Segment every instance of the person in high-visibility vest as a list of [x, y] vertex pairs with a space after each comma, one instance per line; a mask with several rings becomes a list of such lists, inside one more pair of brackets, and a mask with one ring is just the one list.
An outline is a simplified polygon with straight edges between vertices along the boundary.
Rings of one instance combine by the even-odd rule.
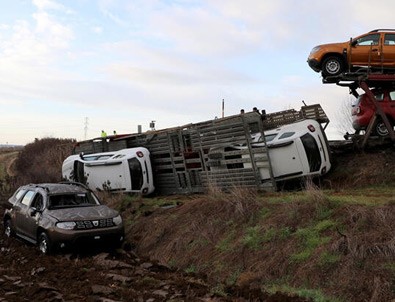
[[107, 133], [103, 130], [101, 132], [101, 136], [102, 138], [106, 138], [107, 137]]

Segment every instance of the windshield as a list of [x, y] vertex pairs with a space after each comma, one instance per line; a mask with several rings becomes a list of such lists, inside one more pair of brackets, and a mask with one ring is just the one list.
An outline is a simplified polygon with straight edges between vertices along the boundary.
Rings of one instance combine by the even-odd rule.
[[71, 194], [64, 194], [54, 195], [50, 196], [49, 201], [49, 209], [54, 209], [72, 207], [81, 207], [86, 206], [99, 205], [99, 204], [98, 200], [94, 197], [94, 195], [86, 193], [75, 193]]

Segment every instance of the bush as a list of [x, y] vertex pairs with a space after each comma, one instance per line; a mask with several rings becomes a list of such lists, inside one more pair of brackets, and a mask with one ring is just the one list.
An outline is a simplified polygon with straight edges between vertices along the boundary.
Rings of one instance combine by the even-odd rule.
[[27, 144], [19, 154], [15, 162], [16, 178], [13, 183], [16, 187], [27, 183], [60, 182], [62, 178], [61, 174], [62, 164], [65, 158], [71, 154], [74, 145], [76, 141], [72, 139], [44, 138], [42, 139], [35, 139], [34, 143]]

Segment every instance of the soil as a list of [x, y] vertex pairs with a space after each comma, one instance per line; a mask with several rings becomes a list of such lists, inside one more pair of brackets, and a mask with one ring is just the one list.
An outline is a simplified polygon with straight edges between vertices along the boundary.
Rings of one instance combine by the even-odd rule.
[[[260, 285], [262, 281], [293, 274], [289, 284], [304, 287], [297, 279], [308, 280], [313, 287], [344, 297], [351, 301], [389, 301], [395, 298], [394, 268], [395, 250], [393, 240], [395, 230], [394, 195], [392, 190], [375, 212], [362, 206], [349, 206], [333, 209], [330, 218], [338, 219], [349, 226], [347, 230], [331, 229], [326, 231], [326, 235], [332, 236], [332, 241], [327, 243], [328, 250], [338, 252], [343, 255], [335, 269], [315, 265], [315, 254], [312, 261], [300, 266], [286, 265], [290, 249], [298, 247], [296, 241], [287, 246], [274, 240], [268, 243], [262, 251], [235, 247], [232, 251], [218, 253], [218, 241], [223, 243], [230, 221], [238, 220], [242, 226], [249, 224], [257, 211], [262, 209], [255, 203], [248, 203], [250, 197], [242, 192], [220, 202], [208, 196], [188, 197], [171, 197], [180, 201], [173, 209], [158, 209], [141, 213], [137, 211], [144, 203], [123, 207], [124, 220], [138, 219], [128, 226], [128, 242], [122, 250], [113, 251], [97, 250], [80, 253], [60, 254], [49, 256], [42, 255], [36, 247], [15, 238], [10, 238], [0, 235], [0, 302], [11, 301], [236, 301], [313, 301], [308, 299], [281, 293], [271, 294], [263, 291]], [[394, 152], [388, 150], [372, 154], [359, 154], [347, 153], [338, 158], [337, 167], [322, 184], [338, 192], [351, 187], [360, 188], [369, 185], [386, 185], [395, 183]], [[283, 222], [292, 233], [316, 215], [321, 195], [315, 192], [311, 197], [316, 203], [295, 202], [282, 204], [275, 216], [265, 217], [265, 227], [275, 227]], [[191, 273], [186, 273], [188, 266], [209, 263], [211, 261], [223, 268], [202, 266], [201, 270], [190, 269]], [[226, 282], [226, 273], [241, 269], [233, 283]], [[4, 196], [0, 202], [0, 217], [2, 217], [6, 203]], [[265, 208], [268, 212], [274, 209], [273, 203], [264, 201]], [[242, 237], [241, 230], [235, 227], [234, 238]], [[367, 229], [366, 236], [360, 235], [363, 227]], [[390, 269], [378, 269], [385, 263]], [[291, 220], [286, 213], [295, 213]], [[365, 286], [369, 292], [361, 292]]]
[[[308, 301], [310, 300], [279, 294], [269, 295], [258, 290], [254, 291], [246, 291], [241, 287], [229, 288], [226, 297], [222, 297], [214, 293], [212, 287], [207, 281], [206, 276], [192, 273], [187, 274], [138, 256], [132, 251], [119, 250], [115, 251], [89, 250], [82, 254], [61, 254], [49, 256], [42, 255], [35, 246], [15, 238], [8, 238], [3, 235], [0, 239], [0, 301], [104, 301], [108, 302], [115, 301], [256, 301]], [[2, 207], [0, 214], [4, 211]]]

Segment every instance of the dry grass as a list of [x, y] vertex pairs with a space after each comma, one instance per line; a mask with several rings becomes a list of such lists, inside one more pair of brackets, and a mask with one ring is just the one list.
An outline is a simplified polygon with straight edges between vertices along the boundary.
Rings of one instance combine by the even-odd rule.
[[152, 215], [141, 217], [130, 230], [132, 235], [128, 238], [136, 244], [138, 252], [175, 267], [206, 273], [212, 282], [221, 282], [247, 287], [263, 287], [268, 284], [281, 284], [295, 288], [303, 288], [320, 289], [328, 295], [340, 297], [346, 301], [352, 301], [357, 295], [361, 300], [386, 301], [393, 296], [391, 288], [395, 284], [388, 281], [381, 284], [377, 281], [393, 280], [393, 270], [382, 268], [378, 264], [395, 260], [394, 247], [395, 221], [393, 205], [366, 206], [357, 204], [335, 204], [327, 194], [314, 185], [308, 185], [306, 191], [298, 194], [291, 194], [292, 199], [286, 198], [285, 193], [279, 193], [275, 203], [270, 201], [274, 196], [258, 195], [254, 192], [238, 188], [226, 193], [217, 191], [206, 196], [198, 196], [173, 209], [155, 211]]

